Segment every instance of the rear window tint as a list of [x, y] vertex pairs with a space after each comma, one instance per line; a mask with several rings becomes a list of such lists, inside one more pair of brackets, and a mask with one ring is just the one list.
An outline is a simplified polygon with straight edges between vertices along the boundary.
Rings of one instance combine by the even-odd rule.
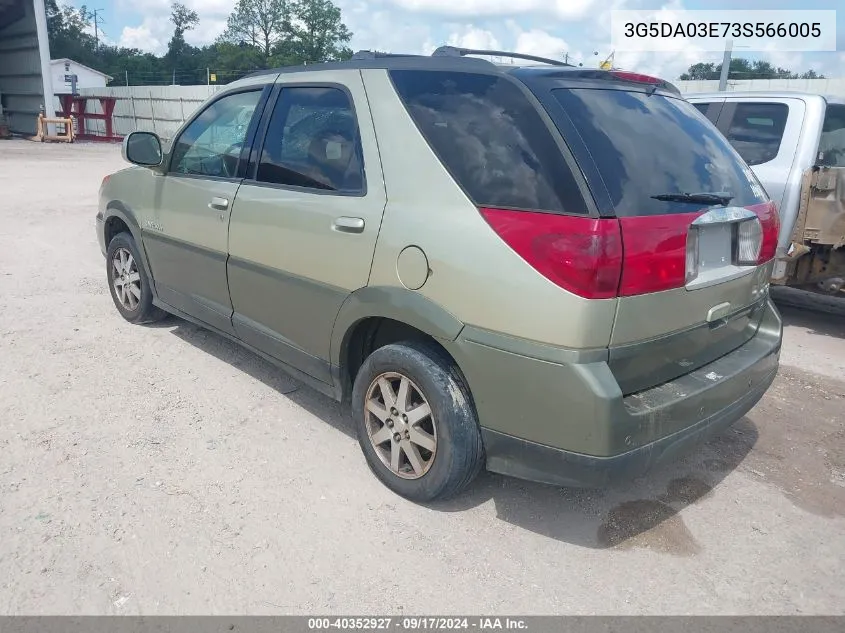
[[702, 204], [654, 200], [651, 196], [662, 194], [710, 192], [728, 192], [733, 195], [732, 206], [746, 206], [766, 201], [766, 194], [753, 174], [714, 126], [689, 103], [684, 100], [660, 95], [609, 89], [556, 89], [551, 92], [570, 118], [585, 144], [608, 190], [616, 215], [620, 217], [692, 212]]
[[399, 95], [419, 129], [446, 168], [476, 205], [485, 207], [539, 210], [582, 214], [587, 212], [585, 202], [561, 151], [536, 109], [513, 82], [493, 75], [439, 71], [397, 70], [390, 73]]
[[726, 126], [726, 136], [733, 146], [749, 165], [758, 165], [774, 160], [778, 155], [789, 112], [788, 105], [779, 103], [738, 103], [730, 121]]

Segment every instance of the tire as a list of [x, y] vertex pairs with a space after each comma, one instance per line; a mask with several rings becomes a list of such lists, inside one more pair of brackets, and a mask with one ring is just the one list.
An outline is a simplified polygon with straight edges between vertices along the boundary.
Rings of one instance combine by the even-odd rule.
[[[442, 500], [456, 495], [469, 485], [483, 467], [484, 453], [477, 417], [469, 390], [455, 364], [437, 347], [429, 343], [405, 342], [385, 346], [376, 350], [365, 360], [354, 381], [351, 406], [359, 443], [370, 468], [379, 480], [398, 495], [416, 502]], [[408, 380], [404, 408], [401, 402], [403, 379]], [[397, 409], [391, 413], [388, 400], [391, 396]], [[431, 413], [427, 418], [423, 414], [426, 402]], [[385, 379], [389, 385], [387, 397], [383, 386]]]
[[[115, 235], [108, 246], [106, 258], [107, 277], [110, 293], [116, 308], [123, 318], [130, 323], [139, 324], [158, 321], [167, 316], [165, 312], [153, 305], [153, 298], [150, 280], [133, 237], [127, 231]], [[120, 287], [125, 289], [125, 294], [117, 289]]]

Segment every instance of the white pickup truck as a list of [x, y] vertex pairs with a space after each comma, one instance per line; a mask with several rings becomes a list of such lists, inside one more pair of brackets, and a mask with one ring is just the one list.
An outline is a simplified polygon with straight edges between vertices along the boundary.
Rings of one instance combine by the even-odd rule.
[[804, 93], [767, 91], [763, 92], [740, 92], [692, 93], [683, 95], [719, 128], [754, 172], [772, 199], [778, 204], [781, 223], [777, 259], [771, 283], [809, 288], [828, 293], [839, 293], [845, 286], [845, 99]]

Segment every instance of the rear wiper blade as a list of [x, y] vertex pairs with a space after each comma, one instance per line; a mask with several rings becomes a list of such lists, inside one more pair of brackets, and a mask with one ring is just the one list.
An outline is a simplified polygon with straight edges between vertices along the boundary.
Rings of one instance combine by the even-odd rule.
[[735, 197], [727, 192], [713, 192], [683, 193], [667, 193], [654, 195], [650, 197], [662, 201], [685, 202], [707, 204], [717, 204], [726, 205]]

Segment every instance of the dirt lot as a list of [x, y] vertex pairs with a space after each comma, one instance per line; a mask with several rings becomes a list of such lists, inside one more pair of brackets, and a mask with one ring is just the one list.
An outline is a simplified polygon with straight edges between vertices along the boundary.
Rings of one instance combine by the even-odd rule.
[[372, 477], [339, 407], [229, 342], [174, 318], [152, 327], [131, 326], [119, 317], [106, 290], [104, 264], [94, 234], [95, 197], [101, 176], [122, 166], [117, 147], [85, 145], [68, 146], [0, 140], [0, 588], [1, 614], [376, 613], [674, 614], [845, 613], [845, 308], [813, 298], [811, 311], [802, 295], [779, 293], [787, 326], [781, 376], [759, 406], [735, 427], [693, 455], [640, 481], [598, 492], [567, 490], [484, 474], [461, 499], [430, 507], [415, 506], [391, 494]]

